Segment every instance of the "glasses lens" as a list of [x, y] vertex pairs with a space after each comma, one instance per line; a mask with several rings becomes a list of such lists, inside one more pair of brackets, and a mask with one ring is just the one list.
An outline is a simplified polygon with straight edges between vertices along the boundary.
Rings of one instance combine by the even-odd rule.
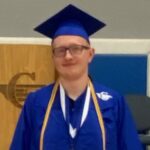
[[83, 47], [79, 45], [73, 45], [75, 46], [70, 46], [69, 49], [72, 55], [77, 55], [82, 53], [83, 49]]
[[53, 51], [54, 56], [58, 57], [62, 57], [65, 56], [66, 50], [66, 48], [64, 47], [60, 47], [58, 48], [54, 48]]

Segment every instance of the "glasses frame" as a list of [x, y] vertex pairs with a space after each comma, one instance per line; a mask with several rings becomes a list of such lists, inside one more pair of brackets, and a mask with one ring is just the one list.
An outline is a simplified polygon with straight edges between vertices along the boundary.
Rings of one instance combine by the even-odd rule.
[[83, 51], [86, 50], [90, 49], [90, 46], [80, 45], [76, 45], [78, 44], [74, 45], [71, 45], [67, 47], [63, 46], [62, 47], [52, 48], [53, 54], [55, 57], [65, 57], [66, 56], [66, 52], [69, 51], [69, 53], [73, 56], [77, 56], [81, 54], [82, 54]]

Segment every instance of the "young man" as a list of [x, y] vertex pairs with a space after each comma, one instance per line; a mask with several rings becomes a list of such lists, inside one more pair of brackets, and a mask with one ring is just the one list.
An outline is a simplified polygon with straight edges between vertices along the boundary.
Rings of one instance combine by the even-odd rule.
[[73, 6], [69, 5], [64, 9], [53, 17], [49, 19], [36, 28], [35, 30], [47, 36], [52, 38], [53, 59], [58, 75], [58, 80], [54, 83], [30, 94], [29, 95], [26, 101], [20, 117], [10, 149], [13, 150], [88, 150], [142, 150], [141, 145], [130, 113], [124, 98], [114, 91], [104, 86], [100, 85], [95, 82], [92, 82], [88, 75], [88, 64], [92, 61], [94, 54], [94, 50], [91, 46], [89, 40], [89, 36], [99, 29], [105, 26], [105, 24], [90, 16], [84, 12]]

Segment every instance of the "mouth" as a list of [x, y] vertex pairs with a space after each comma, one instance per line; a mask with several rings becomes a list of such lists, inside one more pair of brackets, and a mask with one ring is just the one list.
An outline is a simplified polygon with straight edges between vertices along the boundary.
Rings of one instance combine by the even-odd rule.
[[76, 64], [72, 63], [67, 63], [62, 65], [65, 67], [74, 66]]

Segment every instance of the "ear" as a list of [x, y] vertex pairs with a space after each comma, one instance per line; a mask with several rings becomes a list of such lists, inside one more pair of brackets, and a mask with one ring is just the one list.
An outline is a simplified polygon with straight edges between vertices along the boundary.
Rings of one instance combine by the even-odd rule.
[[95, 49], [94, 48], [90, 48], [89, 51], [89, 63], [92, 61], [95, 54]]

